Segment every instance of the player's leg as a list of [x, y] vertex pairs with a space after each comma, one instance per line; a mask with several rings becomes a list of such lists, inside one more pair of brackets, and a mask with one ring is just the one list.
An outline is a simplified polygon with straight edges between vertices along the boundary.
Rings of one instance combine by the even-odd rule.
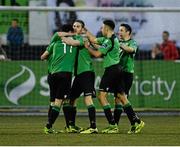
[[140, 119], [136, 114], [133, 109], [132, 105], [131, 104], [128, 100], [126, 94], [123, 92], [119, 93], [117, 95], [123, 105], [124, 112], [126, 113], [131, 124], [131, 128], [128, 132], [129, 134], [132, 133], [139, 133], [144, 126], [144, 122], [140, 120]]
[[54, 106], [55, 102], [55, 89], [53, 89], [53, 84], [54, 86], [53, 79], [53, 78], [51, 74], [48, 74], [47, 80], [49, 85], [50, 91], [50, 102], [48, 112], [48, 120], [46, 125], [44, 129], [44, 131], [46, 134], [51, 133], [55, 133], [55, 130], [52, 129], [52, 124], [51, 120], [52, 120], [51, 116], [52, 112], [52, 107]]
[[103, 108], [104, 112], [109, 124], [114, 125], [115, 125], [114, 119], [112, 115], [111, 108], [111, 107], [107, 99], [107, 94], [109, 93], [101, 91], [100, 90], [98, 98], [100, 103]]
[[88, 110], [88, 114], [90, 122], [90, 128], [91, 128], [95, 129], [96, 127], [96, 112], [94, 104], [92, 98], [91, 94], [90, 96], [85, 96], [85, 99], [84, 100]]
[[116, 124], [115, 123], [114, 118], [111, 111], [111, 107], [107, 99], [107, 92], [100, 91], [99, 95], [98, 99], [99, 97], [100, 104], [102, 105], [107, 121], [108, 119], [109, 126], [103, 129], [102, 132], [103, 133], [118, 133], [119, 131], [119, 130]]
[[[123, 72], [121, 72], [121, 76], [120, 77], [122, 80], [119, 81], [121, 86], [121, 88], [122, 86], [124, 90], [127, 97], [128, 98], [130, 88], [131, 88], [133, 80], [133, 73]], [[120, 100], [119, 100], [116, 96], [114, 100], [115, 100], [114, 116], [115, 122], [116, 124], [120, 124], [119, 123], [121, 116], [121, 115], [123, 111], [123, 106]]]
[[88, 114], [90, 123], [90, 127], [89, 127], [83, 131], [79, 133], [89, 134], [96, 133], [98, 133], [98, 130], [96, 126], [96, 110], [93, 102], [92, 97], [90, 94], [89, 96], [85, 96], [84, 100], [87, 108], [88, 110]]
[[80, 127], [76, 126], [75, 122], [77, 110], [76, 107], [76, 99], [80, 96], [81, 92], [81, 85], [79, 83], [79, 75], [77, 75], [74, 80], [72, 85], [70, 94], [68, 102], [66, 101], [67, 102], [63, 104], [63, 110], [66, 122], [66, 128], [65, 126], [66, 132], [71, 133], [77, 133], [81, 131], [82, 130], [84, 130]]
[[114, 113], [114, 119], [116, 124], [118, 125], [123, 111], [123, 106], [120, 100], [116, 97], [114, 100], [115, 100], [115, 104]]
[[77, 110], [76, 103], [77, 99], [76, 98], [72, 98], [71, 96], [70, 103], [70, 108], [69, 106], [70, 110], [70, 116], [69, 125], [71, 126], [75, 126], [76, 124], [76, 118]]
[[59, 115], [60, 110], [63, 100], [61, 99], [57, 99], [59, 98], [55, 99], [54, 105], [52, 106], [50, 107], [52, 107], [51, 110], [48, 114], [48, 121], [45, 128], [44, 127], [44, 132], [47, 134], [54, 133], [58, 133], [60, 132], [56, 131], [52, 128], [54, 123], [55, 123], [56, 120]]
[[76, 112], [73, 111], [73, 107], [75, 103], [75, 99], [72, 99], [72, 92], [73, 94], [75, 90], [74, 89], [75, 86], [78, 81], [77, 82], [77, 77], [75, 77], [75, 78], [72, 85], [69, 97], [64, 101], [63, 106], [63, 111], [66, 123], [66, 127], [65, 127], [67, 130], [68, 131], [69, 126], [70, 124], [69, 124], [71, 120], [71, 124], [72, 124], [72, 116], [73, 118], [72, 114], [73, 116]]
[[53, 130], [52, 127], [54, 123], [59, 115], [60, 110], [63, 100], [69, 95], [71, 83], [71, 73], [67, 73], [61, 72], [63, 73], [59, 72], [61, 73], [56, 73], [51, 75], [51, 82], [52, 80], [51, 88], [52, 92], [52, 96], [55, 100], [54, 105], [49, 113], [48, 124], [47, 122], [45, 129], [44, 127], [44, 132], [48, 134], [49, 133], [57, 133], [51, 130]]
[[95, 90], [94, 86], [95, 80], [95, 73], [91, 71], [87, 71], [80, 74], [79, 84], [81, 85], [82, 91], [84, 94], [84, 102], [88, 110], [88, 114], [90, 123], [90, 127], [89, 127], [80, 133], [97, 133], [98, 131], [96, 127], [96, 111], [92, 98], [92, 96], [95, 96]]
[[112, 92], [114, 87], [113, 86], [115, 79], [114, 72], [115, 72], [114, 68], [116, 67], [112, 66], [114, 67], [111, 67], [105, 70], [104, 75], [102, 77], [99, 88], [99, 94], [98, 98], [100, 103], [103, 108], [107, 121], [108, 119], [109, 126], [103, 130], [102, 129], [102, 133], [116, 133], [118, 132], [118, 128], [116, 124], [115, 123], [114, 118], [112, 114], [111, 107], [107, 99], [107, 95], [109, 91]]
[[49, 85], [50, 93], [50, 102], [48, 112], [48, 120], [49, 120], [52, 109], [52, 107], [53, 107], [55, 102], [55, 98], [53, 96], [53, 87], [52, 89], [53, 85], [50, 84], [53, 84], [51, 78], [51, 74], [48, 74], [47, 80]]
[[62, 107], [64, 115], [66, 123], [66, 128], [69, 128], [70, 114], [70, 107], [71, 107], [70, 103], [70, 99], [68, 98], [64, 100], [63, 105], [63, 109]]
[[70, 100], [70, 104], [69, 111], [70, 109], [69, 116], [69, 127], [67, 128], [66, 129], [67, 132], [70, 133], [78, 133], [84, 130], [83, 128], [76, 125], [76, 113], [77, 113], [76, 100], [78, 99], [74, 98], [76, 99], [72, 99]]

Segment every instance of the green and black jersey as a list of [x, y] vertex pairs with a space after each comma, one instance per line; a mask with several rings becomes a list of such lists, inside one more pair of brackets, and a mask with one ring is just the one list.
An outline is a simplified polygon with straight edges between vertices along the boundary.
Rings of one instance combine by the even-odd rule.
[[84, 72], [89, 71], [94, 71], [92, 64], [92, 59], [90, 54], [88, 50], [84, 47], [84, 43], [83, 38], [81, 35], [77, 35], [73, 38], [80, 41], [81, 39], [81, 43], [83, 40], [83, 43], [79, 44], [81, 45], [77, 47], [78, 49], [78, 55], [77, 60], [75, 66], [75, 76], [76, 74], [78, 75]]
[[127, 52], [120, 48], [120, 64], [122, 67], [123, 71], [131, 73], [134, 73], [134, 58], [136, 54], [138, 47], [137, 42], [135, 40], [131, 39], [126, 41], [120, 40], [119, 42], [124, 45], [130, 47], [134, 49], [134, 52], [130, 53]]
[[61, 38], [59, 37], [57, 33], [55, 33], [51, 40], [51, 42], [49, 46], [47, 48], [48, 53], [49, 51], [48, 64], [48, 72], [52, 74], [54, 73], [61, 72], [72, 72], [74, 66], [75, 58], [77, 51], [77, 47], [74, 47], [66, 44], [62, 42]]
[[103, 61], [103, 67], [106, 68], [119, 63], [120, 58], [119, 56], [120, 52], [119, 47], [120, 49], [120, 45], [118, 40], [117, 37], [116, 38], [114, 34], [111, 38], [102, 37], [98, 38], [97, 39], [99, 45], [100, 45], [102, 46], [98, 49], [103, 55], [104, 60]]

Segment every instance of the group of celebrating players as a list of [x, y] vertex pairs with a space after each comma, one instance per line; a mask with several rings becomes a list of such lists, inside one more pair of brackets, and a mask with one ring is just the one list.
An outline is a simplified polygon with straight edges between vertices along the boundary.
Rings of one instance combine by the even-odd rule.
[[[126, 113], [131, 124], [131, 127], [127, 134], [134, 134], [139, 133], [145, 124], [135, 113], [128, 99], [128, 94], [133, 82], [134, 64], [134, 57], [138, 49], [136, 41], [131, 38], [132, 30], [128, 24], [121, 24], [119, 28], [118, 36], [117, 38], [114, 31], [115, 25], [113, 20], [108, 19], [103, 21], [102, 28], [102, 37], [96, 38], [85, 26], [84, 22], [81, 20], [77, 20], [71, 25], [67, 24], [63, 25], [60, 32], [56, 32], [52, 38], [49, 45], [46, 50], [41, 56], [41, 60], [47, 59], [48, 63], [48, 81], [50, 89], [50, 103], [48, 113], [48, 121], [44, 129], [45, 134], [58, 133], [58, 131], [54, 130], [53, 126], [59, 114], [62, 105], [66, 123], [65, 132], [70, 133], [81, 133], [90, 134], [99, 132], [96, 125], [96, 110], [93, 101], [93, 97], [96, 97], [94, 85], [95, 81], [95, 74], [92, 63], [92, 56], [97, 57], [103, 57], [103, 68], [105, 69], [99, 86], [98, 99], [104, 111], [107, 120], [109, 124], [108, 127], [101, 130], [101, 133], [119, 133], [118, 125], [123, 111]], [[84, 101], [88, 110], [88, 114], [90, 123], [89, 127], [85, 129], [79, 127], [75, 124], [76, 112], [76, 100], [83, 93], [84, 95]], [[107, 98], [109, 92], [114, 94], [114, 102], [115, 100], [114, 112], [112, 113], [110, 105]], [[73, 74], [75, 78], [71, 84]]]

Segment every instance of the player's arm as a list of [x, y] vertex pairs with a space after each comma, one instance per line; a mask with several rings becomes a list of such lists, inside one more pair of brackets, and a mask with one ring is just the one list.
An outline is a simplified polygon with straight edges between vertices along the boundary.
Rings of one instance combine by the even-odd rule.
[[135, 51], [135, 49], [131, 47], [121, 44], [120, 46], [122, 50], [123, 49], [126, 53], [127, 52], [131, 53]]
[[131, 43], [132, 44], [128, 46], [120, 43], [120, 48], [126, 52], [131, 53], [135, 52], [137, 48], [137, 43], [135, 41]]
[[72, 46], [80, 46], [81, 44], [79, 40], [75, 40], [71, 38], [65, 37], [61, 37], [61, 38], [63, 41], [65, 43]]
[[92, 46], [97, 49], [100, 48], [100, 45], [93, 43], [91, 43]]
[[54, 43], [52, 43], [46, 48], [46, 52], [45, 50], [44, 52], [41, 56], [41, 58], [40, 56], [41, 60], [44, 60], [48, 58], [51, 53], [52, 55], [52, 51], [53, 49]]
[[57, 32], [59, 37], [66, 37], [75, 35], [75, 33], [69, 32]]
[[94, 50], [94, 49], [90, 47], [90, 44], [87, 40], [85, 43], [85, 48], [87, 48], [90, 54], [96, 57], [98, 57], [102, 56], [102, 53], [99, 51], [98, 50]]
[[44, 60], [48, 58], [49, 54], [50, 53], [46, 50], [41, 56], [41, 58], [40, 56], [41, 60]]
[[88, 28], [84, 28], [84, 32], [85, 32], [90, 42], [93, 43], [98, 44], [97, 38], [90, 32], [86, 29]]

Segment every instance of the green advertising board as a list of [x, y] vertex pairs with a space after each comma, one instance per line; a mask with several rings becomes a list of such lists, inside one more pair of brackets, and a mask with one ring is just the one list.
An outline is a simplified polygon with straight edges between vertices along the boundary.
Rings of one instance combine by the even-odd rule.
[[[129, 99], [135, 108], [180, 108], [180, 71], [180, 63], [171, 61], [136, 61], [135, 65], [135, 70], [134, 79], [130, 94]], [[13, 106], [47, 106], [49, 98], [49, 89], [47, 81], [47, 66], [46, 62], [40, 61], [1, 61], [0, 64], [0, 107]], [[97, 90], [103, 73], [102, 62], [95, 60], [94, 64], [96, 75], [95, 87]], [[83, 103], [83, 98], [80, 98], [77, 106], [81, 109], [86, 108]], [[95, 100], [94, 98], [97, 109], [101, 109], [101, 108], [96, 98]], [[113, 96], [109, 94], [109, 100], [113, 106]]]
[[[19, 24], [22, 28], [24, 33], [27, 33], [28, 31], [28, 12], [22, 11], [0, 11], [0, 34], [6, 34], [8, 30], [11, 25], [11, 23], [12, 19], [16, 19], [15, 18], [19, 20]], [[16, 0], [14, 5], [17, 6], [28, 6], [28, 0]], [[3, 6], [11, 6], [12, 4], [11, 5], [11, 0], [4, 0], [3, 2], [2, 0], [0, 4]]]

